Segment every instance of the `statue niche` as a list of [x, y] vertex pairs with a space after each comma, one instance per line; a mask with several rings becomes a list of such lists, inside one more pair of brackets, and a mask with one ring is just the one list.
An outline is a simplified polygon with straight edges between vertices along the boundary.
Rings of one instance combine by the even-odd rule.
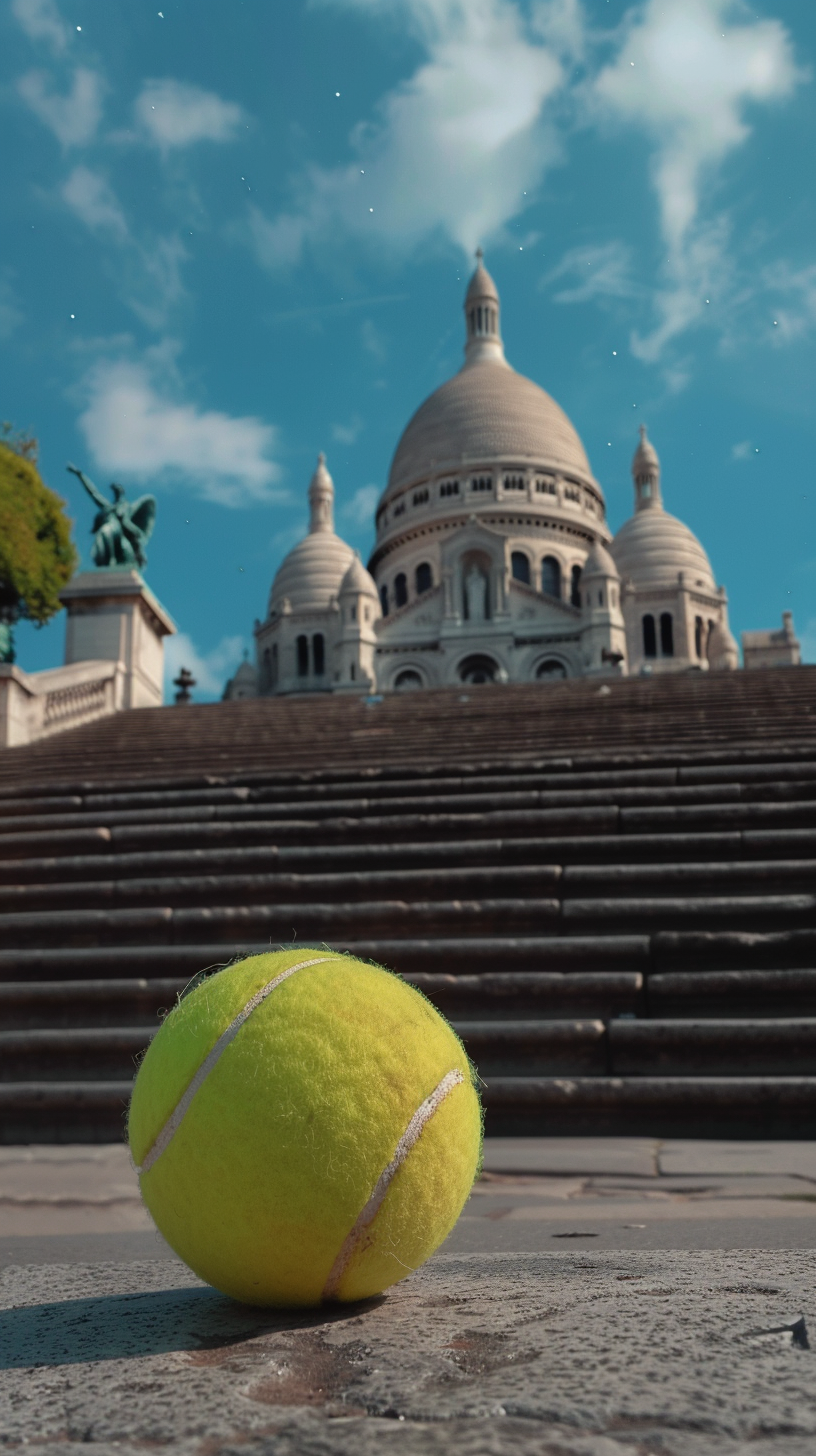
[[473, 622], [488, 621], [490, 616], [489, 580], [487, 571], [481, 563], [472, 559], [464, 573], [464, 615], [466, 620]]
[[98, 568], [132, 568], [143, 569], [147, 563], [145, 547], [154, 527], [156, 511], [155, 496], [145, 495], [131, 503], [127, 499], [123, 488], [117, 484], [111, 484], [113, 500], [109, 502], [85, 474], [72, 465], [67, 465], [68, 471], [76, 475], [97, 507], [91, 530], [93, 535], [92, 558]]

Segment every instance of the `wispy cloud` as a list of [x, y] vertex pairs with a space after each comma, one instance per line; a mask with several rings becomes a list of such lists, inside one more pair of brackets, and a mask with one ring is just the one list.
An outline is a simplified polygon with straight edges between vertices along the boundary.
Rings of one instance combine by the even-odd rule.
[[209, 650], [202, 650], [197, 647], [190, 635], [183, 631], [165, 639], [164, 680], [165, 702], [172, 702], [174, 695], [173, 680], [183, 666], [191, 672], [196, 681], [196, 688], [192, 689], [194, 698], [212, 698], [221, 696], [227, 680], [232, 676], [242, 660], [244, 649], [251, 645], [240, 635], [224, 636], [219, 643]]
[[55, 0], [12, 0], [11, 9], [13, 15], [22, 29], [33, 41], [45, 41], [56, 55], [62, 53], [68, 44], [69, 29], [60, 16]]
[[363, 427], [363, 421], [356, 413], [346, 424], [336, 423], [331, 428], [332, 439], [342, 444], [350, 446], [355, 443]]
[[234, 139], [238, 128], [246, 119], [240, 105], [225, 101], [216, 94], [182, 81], [169, 78], [146, 81], [134, 105], [137, 121], [150, 140], [164, 151], [183, 148], [202, 141], [229, 142]]
[[[357, 126], [349, 139], [354, 160], [333, 170], [312, 166], [296, 185], [297, 201], [295, 208], [270, 220], [255, 206], [249, 216], [251, 239], [260, 262], [272, 268], [296, 262], [307, 239], [335, 238], [337, 230], [403, 251], [434, 235], [446, 236], [470, 252], [478, 242], [498, 232], [524, 205], [524, 191], [533, 188], [560, 152], [552, 130], [541, 124], [545, 105], [563, 84], [564, 70], [553, 48], [544, 43], [511, 0], [409, 0], [402, 7], [425, 48], [426, 58], [412, 76], [382, 98], [375, 121]], [[367, 8], [376, 14], [382, 7], [369, 2]]]
[[381, 493], [381, 488], [375, 484], [367, 484], [357, 489], [352, 498], [341, 507], [341, 514], [344, 519], [359, 527], [366, 527], [371, 526], [373, 522], [375, 509]]
[[61, 197], [89, 230], [107, 232], [122, 241], [129, 235], [124, 214], [111, 188], [104, 178], [84, 165], [74, 167], [61, 189]]
[[586, 302], [606, 298], [628, 298], [640, 291], [634, 282], [631, 249], [621, 241], [613, 241], [606, 244], [579, 246], [568, 250], [557, 265], [541, 279], [542, 287], [549, 288], [560, 280], [573, 279], [573, 286], [559, 289], [553, 296], [555, 302], [565, 304]]
[[188, 490], [206, 499], [233, 508], [287, 497], [277, 485], [281, 471], [271, 455], [276, 443], [276, 429], [254, 417], [233, 417], [219, 411], [202, 409], [183, 398], [183, 385], [173, 359], [174, 348], [167, 346], [150, 350], [142, 360], [118, 359], [97, 361], [84, 380], [88, 403], [78, 422], [98, 468], [124, 479], [145, 483], [153, 481]]
[[609, 113], [646, 131], [653, 143], [652, 180], [657, 195], [662, 236], [669, 255], [663, 269], [664, 283], [656, 298], [657, 323], [649, 334], [633, 338], [633, 349], [642, 360], [654, 361], [673, 338], [703, 316], [712, 290], [722, 281], [729, 230], [726, 218], [706, 219], [700, 203], [717, 166], [751, 134], [746, 117], [750, 106], [778, 101], [791, 94], [802, 75], [795, 66], [790, 38], [780, 21], [752, 18], [738, 0], [650, 0], [642, 9], [629, 13], [616, 59], [602, 70], [594, 83], [594, 98]]
[[816, 327], [816, 263], [797, 269], [785, 261], [779, 261], [766, 269], [763, 276], [763, 283], [771, 304], [769, 312], [769, 331], [774, 341], [783, 344], [799, 338]]
[[95, 136], [102, 114], [102, 98], [106, 87], [98, 72], [85, 67], [77, 67], [73, 72], [70, 89], [64, 94], [52, 91], [50, 77], [42, 71], [30, 71], [18, 81], [18, 91], [41, 122], [51, 130], [64, 149], [86, 144]]

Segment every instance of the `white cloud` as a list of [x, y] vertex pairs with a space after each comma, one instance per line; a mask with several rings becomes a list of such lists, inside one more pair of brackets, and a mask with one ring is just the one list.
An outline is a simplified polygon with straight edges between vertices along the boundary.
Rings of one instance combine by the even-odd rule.
[[375, 484], [367, 484], [357, 489], [353, 497], [341, 507], [341, 517], [360, 527], [370, 527], [373, 523], [375, 510], [381, 493], [381, 488]]
[[585, 302], [601, 298], [624, 298], [633, 296], [638, 290], [632, 276], [631, 250], [623, 242], [613, 241], [606, 244], [577, 246], [567, 251], [559, 263], [542, 280], [542, 287], [548, 287], [560, 279], [573, 279], [573, 287], [559, 289], [553, 296], [555, 302], [565, 304]]
[[[435, 233], [447, 236], [468, 251], [497, 231], [524, 206], [524, 191], [533, 189], [559, 152], [553, 132], [541, 123], [545, 104], [563, 84], [564, 74], [556, 55], [534, 34], [513, 0], [411, 0], [405, 8], [426, 49], [426, 58], [411, 77], [381, 99], [377, 121], [358, 125], [350, 136], [354, 162], [334, 169], [311, 167], [300, 185], [297, 208], [270, 221], [256, 207], [250, 210], [250, 235], [260, 261], [273, 268], [296, 261], [307, 238], [334, 237], [339, 227], [381, 246], [382, 240], [402, 250]], [[386, 7], [362, 0], [369, 10], [388, 14]]]
[[208, 651], [202, 651], [197, 648], [189, 634], [182, 632], [165, 639], [164, 686], [165, 702], [173, 702], [175, 693], [173, 681], [182, 667], [187, 668], [196, 680], [196, 687], [192, 689], [193, 699], [221, 697], [227, 680], [234, 674], [242, 659], [245, 647], [249, 646], [245, 638], [239, 635], [223, 637], [219, 643]]
[[632, 341], [637, 356], [648, 361], [658, 358], [667, 342], [704, 315], [706, 301], [726, 270], [727, 220], [701, 221], [701, 199], [715, 167], [751, 134], [746, 115], [750, 106], [780, 100], [790, 94], [801, 77], [795, 66], [789, 36], [780, 21], [755, 19], [738, 0], [651, 0], [626, 21], [618, 57], [594, 81], [594, 94], [600, 107], [648, 131], [653, 141], [652, 177], [658, 198], [662, 236], [669, 253], [664, 269], [665, 282], [657, 297], [658, 324], [649, 337]]
[[767, 292], [772, 300], [772, 314], [768, 321], [768, 329], [774, 342], [782, 344], [795, 340], [811, 330], [816, 324], [816, 263], [798, 269], [781, 260], [764, 271], [763, 281]]
[[81, 164], [74, 168], [62, 187], [61, 194], [63, 199], [90, 231], [106, 231], [122, 241], [129, 235], [124, 215], [115, 195], [103, 177]]
[[749, 459], [760, 452], [757, 446], [756, 448], [751, 440], [744, 440], [733, 444], [731, 451], [731, 458], [735, 461], [741, 461]]
[[152, 141], [163, 150], [184, 147], [200, 141], [228, 142], [233, 140], [245, 114], [239, 105], [222, 100], [218, 95], [188, 83], [170, 79], [146, 81], [134, 105], [137, 119]]
[[356, 413], [347, 424], [334, 424], [331, 429], [332, 439], [342, 444], [353, 445], [356, 441], [363, 427], [363, 421]]
[[64, 96], [49, 90], [49, 76], [39, 71], [29, 72], [18, 81], [18, 91], [41, 122], [51, 130], [64, 148], [85, 144], [94, 136], [102, 116], [102, 97], [105, 87], [102, 79], [97, 72], [84, 67], [74, 69], [70, 91]]
[[174, 235], [154, 237], [138, 245], [128, 272], [126, 301], [135, 314], [149, 327], [157, 331], [165, 328], [171, 310], [186, 294], [180, 270], [189, 255], [180, 238]]
[[42, 40], [48, 43], [53, 51], [58, 54], [65, 50], [68, 42], [69, 32], [67, 25], [63, 22], [54, 0], [12, 0], [11, 11], [20, 26], [31, 40]]
[[100, 361], [92, 368], [85, 382], [89, 403], [78, 421], [98, 469], [140, 483], [156, 482], [184, 487], [204, 498], [233, 508], [280, 499], [285, 495], [275, 485], [281, 471], [270, 455], [276, 443], [276, 430], [255, 417], [233, 417], [218, 411], [204, 411], [180, 398], [181, 385], [170, 356], [170, 348], [151, 350], [142, 364], [128, 360]]

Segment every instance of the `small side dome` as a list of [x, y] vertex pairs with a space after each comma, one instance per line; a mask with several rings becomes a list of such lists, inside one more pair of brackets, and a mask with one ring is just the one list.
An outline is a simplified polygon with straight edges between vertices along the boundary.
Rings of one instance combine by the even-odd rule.
[[690, 529], [683, 522], [661, 509], [649, 511], [639, 511], [620, 528], [610, 546], [621, 578], [631, 580], [635, 587], [677, 585], [679, 573], [685, 572], [689, 586], [698, 586], [712, 593], [716, 590], [712, 569], [704, 548]]
[[321, 452], [309, 489], [310, 521], [309, 534], [285, 557], [272, 583], [268, 609], [270, 617], [281, 610], [287, 600], [292, 611], [326, 611], [337, 596], [342, 582], [354, 555], [352, 548], [334, 533], [333, 518], [334, 487]]
[[583, 581], [595, 577], [601, 577], [619, 579], [619, 572], [614, 560], [610, 553], [600, 541], [596, 541], [591, 550], [582, 570], [581, 576]]
[[376, 585], [371, 575], [363, 565], [358, 553], [355, 552], [352, 560], [343, 578], [339, 592], [339, 597], [365, 595], [372, 598], [379, 604], [379, 596]]

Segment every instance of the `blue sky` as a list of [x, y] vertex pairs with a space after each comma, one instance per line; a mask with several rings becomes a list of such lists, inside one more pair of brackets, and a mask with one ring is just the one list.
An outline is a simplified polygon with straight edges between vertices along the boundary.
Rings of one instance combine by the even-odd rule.
[[[0, 251], [1, 416], [39, 436], [43, 477], [68, 500], [79, 548], [89, 563], [91, 507], [64, 465], [73, 460], [105, 488], [111, 479], [159, 498], [146, 578], [182, 630], [168, 657], [198, 673], [200, 698], [218, 695], [264, 609], [275, 568], [306, 527], [305, 493], [318, 450], [325, 449], [337, 492], [337, 529], [365, 556], [372, 543], [373, 509], [401, 430], [420, 401], [461, 364], [462, 295], [478, 242], [500, 289], [508, 359], [554, 395], [578, 427], [616, 527], [631, 513], [630, 460], [643, 419], [662, 457], [665, 505], [698, 532], [729, 595], [733, 631], [774, 625], [789, 607], [811, 660], [816, 660], [816, 542], [814, 531], [816, 264], [813, 152], [816, 7], [808, 0], [638, 0], [305, 0], [269, 1], [128, 0], [2, 0], [3, 225]], [[18, 662], [32, 671], [62, 662], [63, 616], [44, 630], [18, 629]]]

